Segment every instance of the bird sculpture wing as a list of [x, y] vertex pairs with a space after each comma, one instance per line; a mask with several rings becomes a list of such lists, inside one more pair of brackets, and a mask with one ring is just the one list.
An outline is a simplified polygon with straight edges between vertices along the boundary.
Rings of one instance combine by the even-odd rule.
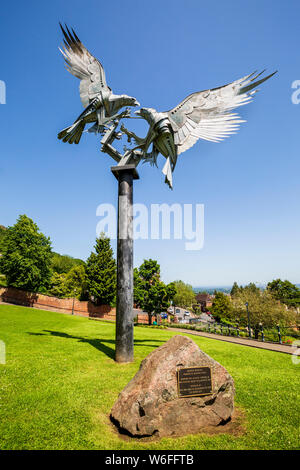
[[111, 90], [107, 85], [104, 69], [102, 65], [83, 45], [72, 28], [72, 34], [66, 25], [66, 32], [60, 23], [60, 26], [64, 36], [64, 48], [59, 50], [64, 55], [67, 70], [73, 75], [81, 80], [80, 85], [80, 96], [82, 104], [85, 108], [88, 106], [91, 100], [101, 92], [110, 92]]
[[257, 79], [264, 71], [259, 74], [253, 73], [229, 84], [218, 88], [197, 92], [190, 95], [186, 98], [177, 106], [168, 112], [168, 116], [174, 133], [174, 141], [179, 154], [193, 146], [198, 139], [202, 139], [215, 142], [218, 142], [232, 134], [239, 128], [239, 124], [243, 122], [236, 113], [232, 113], [231, 110], [242, 105], [246, 104], [252, 100], [252, 96], [257, 90], [252, 91], [257, 86], [273, 76], [276, 72], [258, 80]]

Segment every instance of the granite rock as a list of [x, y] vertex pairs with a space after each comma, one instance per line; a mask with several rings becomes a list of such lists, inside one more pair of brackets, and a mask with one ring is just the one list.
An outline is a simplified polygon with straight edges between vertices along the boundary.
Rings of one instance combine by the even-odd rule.
[[[207, 427], [217, 426], [230, 420], [234, 407], [234, 381], [225, 368], [201, 350], [191, 338], [177, 335], [158, 348], [151, 352], [142, 362], [139, 370], [134, 377], [121, 392], [111, 411], [111, 419], [120, 431], [135, 437], [158, 436], [172, 436], [203, 432]], [[197, 397], [179, 398], [177, 383], [177, 369], [192, 366], [210, 366], [212, 374], [212, 394]]]

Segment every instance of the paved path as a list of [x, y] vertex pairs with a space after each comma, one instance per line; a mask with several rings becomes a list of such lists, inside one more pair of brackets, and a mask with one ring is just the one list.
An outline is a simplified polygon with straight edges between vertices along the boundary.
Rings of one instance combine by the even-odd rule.
[[[237, 344], [257, 348], [274, 351], [293, 355], [298, 348], [291, 346], [265, 342], [238, 337], [223, 336], [216, 334], [203, 332], [184, 329], [176, 328], [166, 328], [170, 331], [180, 332], [192, 335], [200, 336], [208, 338]], [[50, 309], [45, 307], [43, 310], [55, 311], [59, 313], [63, 313], [54, 309]], [[0, 304], [16, 305], [14, 304], [9, 304], [0, 300]]]
[[176, 331], [193, 335], [200, 336], [212, 339], [233, 343], [251, 347], [274, 351], [289, 354], [294, 354], [297, 348], [287, 345], [273, 343], [263, 342], [251, 339], [241, 338], [237, 337], [223, 336], [216, 334], [196, 331], [184, 329], [176, 328], [168, 328], [169, 331]]

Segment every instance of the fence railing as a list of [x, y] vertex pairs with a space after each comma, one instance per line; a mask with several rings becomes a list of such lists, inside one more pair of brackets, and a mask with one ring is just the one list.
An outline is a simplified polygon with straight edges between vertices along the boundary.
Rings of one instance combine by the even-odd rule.
[[[272, 342], [282, 344], [292, 344], [296, 339], [300, 339], [300, 331], [299, 326], [285, 326], [279, 325], [275, 327], [265, 327], [261, 325], [257, 328], [249, 328], [237, 325], [236, 326], [223, 323], [211, 322], [207, 322], [198, 319], [198, 321], [193, 321], [189, 323], [182, 323], [176, 324], [176, 328], [181, 328], [223, 335], [223, 336], [242, 337], [254, 339], [264, 342]], [[172, 326], [175, 327], [174, 323]]]

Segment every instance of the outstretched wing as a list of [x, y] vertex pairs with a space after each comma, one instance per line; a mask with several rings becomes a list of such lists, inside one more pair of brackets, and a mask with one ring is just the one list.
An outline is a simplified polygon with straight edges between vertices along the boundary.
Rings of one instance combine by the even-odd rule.
[[178, 154], [183, 152], [195, 144], [198, 139], [202, 139], [217, 142], [222, 140], [232, 134], [238, 129], [241, 122], [246, 122], [239, 118], [238, 114], [229, 112], [234, 108], [246, 104], [252, 100], [252, 96], [257, 90], [251, 91], [256, 87], [274, 75], [276, 72], [257, 81], [257, 79], [264, 71], [259, 74], [254, 73], [221, 87], [194, 93], [185, 98], [178, 106], [168, 112], [168, 116], [174, 132], [174, 139], [175, 143], [178, 147]]
[[83, 107], [86, 107], [94, 97], [102, 91], [110, 91], [110, 89], [107, 85], [104, 70], [102, 65], [85, 47], [77, 36], [72, 28], [72, 34], [66, 25], [66, 32], [60, 23], [60, 26], [64, 36], [64, 48], [60, 50], [65, 59], [67, 70], [73, 75], [81, 80], [80, 85], [80, 96]]

